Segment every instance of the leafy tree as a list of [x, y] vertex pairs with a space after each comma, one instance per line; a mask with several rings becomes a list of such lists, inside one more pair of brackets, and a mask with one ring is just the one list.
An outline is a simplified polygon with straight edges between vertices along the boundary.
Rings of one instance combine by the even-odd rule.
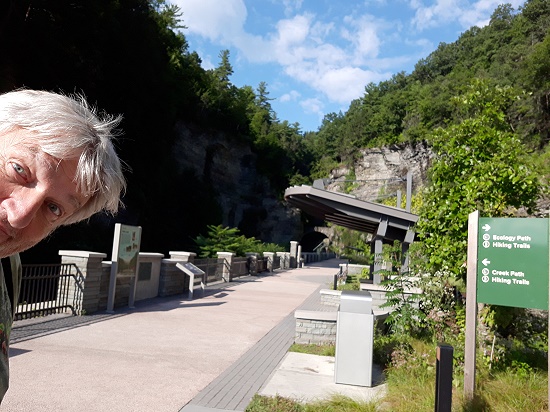
[[217, 256], [217, 252], [232, 252], [239, 256], [244, 256], [248, 252], [262, 253], [268, 251], [273, 252], [282, 251], [285, 249], [278, 245], [270, 243], [268, 244], [263, 243], [253, 237], [246, 237], [240, 234], [238, 228], [231, 228], [220, 225], [207, 225], [208, 231], [207, 236], [200, 235], [194, 240], [200, 250], [200, 257], [204, 258]]
[[426, 269], [432, 273], [447, 269], [459, 278], [464, 278], [467, 244], [467, 218], [469, 213], [479, 210], [482, 215], [493, 217], [513, 215], [517, 208], [523, 207], [532, 208], [539, 193], [539, 187], [537, 177], [524, 161], [523, 148], [511, 128], [505, 111], [516, 96], [511, 88], [494, 86], [485, 81], [476, 80], [465, 92], [453, 99], [456, 110], [456, 122], [445, 128], [436, 129], [431, 137], [437, 156], [429, 173], [429, 182], [424, 197], [417, 229], [422, 239], [424, 252], [427, 258]]
[[207, 237], [200, 235], [194, 240], [200, 250], [200, 257], [204, 258], [216, 256], [217, 252], [234, 252], [239, 247], [238, 236], [239, 230], [236, 228], [231, 228], [220, 225], [217, 226], [211, 225], [206, 226], [208, 230]]

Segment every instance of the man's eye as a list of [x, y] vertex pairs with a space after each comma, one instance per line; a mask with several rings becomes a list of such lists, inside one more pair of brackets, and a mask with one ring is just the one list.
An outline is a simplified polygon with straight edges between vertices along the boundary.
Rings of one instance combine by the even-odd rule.
[[26, 173], [24, 168], [18, 164], [16, 163], [12, 163], [12, 166], [16, 173], [17, 173], [23, 176], [26, 176]]
[[49, 203], [48, 206], [49, 210], [56, 216], [58, 217], [61, 216], [62, 212], [60, 208], [55, 204], [53, 203]]

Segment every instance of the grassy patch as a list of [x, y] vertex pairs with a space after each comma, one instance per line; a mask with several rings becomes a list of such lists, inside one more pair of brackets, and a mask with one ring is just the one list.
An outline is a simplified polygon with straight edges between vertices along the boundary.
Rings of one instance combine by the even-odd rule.
[[[386, 394], [382, 399], [368, 403], [360, 402], [344, 396], [336, 395], [323, 401], [306, 403], [278, 396], [274, 397], [255, 396], [245, 412], [425, 412], [434, 411], [435, 399], [435, 361], [436, 345], [422, 340], [409, 338], [402, 340], [397, 340], [391, 344], [378, 345], [376, 352], [383, 351], [387, 367], [385, 371], [387, 390]], [[475, 399], [468, 404], [463, 397], [463, 373], [461, 365], [461, 357], [459, 351], [455, 351], [455, 367], [453, 383], [453, 412], [538, 412], [547, 411], [548, 383], [546, 370], [539, 370], [520, 364], [505, 370], [491, 370], [481, 361], [477, 361], [477, 391]], [[334, 356], [334, 345], [314, 345], [294, 344], [290, 351], [326, 356]]]
[[[455, 368], [453, 392], [453, 412], [534, 412], [547, 411], [548, 387], [547, 372], [521, 369], [490, 372], [482, 362], [477, 362], [477, 385], [479, 389], [473, 402], [467, 403], [464, 399], [462, 386], [464, 378], [461, 368]], [[418, 340], [411, 340], [408, 345], [397, 347], [391, 355], [391, 364], [386, 371], [387, 394], [381, 404], [381, 411], [404, 412], [414, 412], [433, 411], [435, 403], [435, 346]]]
[[466, 405], [463, 399], [458, 400], [457, 405], [462, 407], [461, 411], [472, 412], [482, 412], [486, 411], [505, 412], [535, 412], [548, 411], [547, 405], [548, 397], [548, 384], [546, 371], [542, 372], [538, 371], [527, 374], [519, 373], [511, 371], [503, 371], [486, 378], [480, 384], [480, 389], [474, 402], [470, 405]]
[[317, 355], [324, 356], [335, 356], [335, 345], [331, 345], [325, 344], [327, 345], [305, 344], [298, 344], [294, 343], [289, 349], [289, 352], [295, 352], [300, 353]]
[[271, 397], [262, 396], [255, 394], [251, 401], [245, 410], [245, 412], [300, 412], [305, 411], [304, 406], [298, 402], [290, 399], [279, 396]]
[[366, 402], [359, 402], [347, 397], [339, 395], [335, 395], [326, 400], [306, 404], [302, 404], [296, 401], [278, 396], [270, 397], [255, 395], [251, 402], [247, 407], [245, 412], [376, 412], [381, 411], [374, 403]]

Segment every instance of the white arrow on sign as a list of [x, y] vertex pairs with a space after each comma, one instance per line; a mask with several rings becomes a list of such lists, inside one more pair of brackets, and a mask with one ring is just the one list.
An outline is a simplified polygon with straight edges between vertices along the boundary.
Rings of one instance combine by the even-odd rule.
[[491, 229], [490, 225], [486, 224], [483, 226], [482, 225], [482, 230], [483, 228], [486, 232], [490, 230]]
[[491, 263], [488, 259], [487, 261], [487, 258], [484, 258], [482, 262], [484, 265], [485, 266], [489, 265]]

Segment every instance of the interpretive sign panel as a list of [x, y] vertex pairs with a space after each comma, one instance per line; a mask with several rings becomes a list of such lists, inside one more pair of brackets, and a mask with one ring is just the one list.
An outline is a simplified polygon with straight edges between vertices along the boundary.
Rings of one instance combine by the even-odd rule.
[[186, 272], [190, 275], [204, 275], [205, 272], [193, 264], [189, 262], [185, 262], [187, 263], [183, 263], [182, 266]]
[[549, 264], [549, 219], [521, 218], [479, 218], [478, 229], [477, 286], [477, 302], [506, 306], [548, 310]]
[[194, 291], [194, 282], [195, 276], [201, 276], [201, 281], [200, 286], [202, 291], [204, 292], [205, 285], [203, 275], [204, 277], [205, 272], [190, 262], [184, 263], [177, 263], [176, 267], [185, 272], [189, 277], [188, 300], [192, 300]]
[[115, 229], [113, 240], [113, 247], [111, 268], [107, 306], [107, 311], [112, 312], [114, 308], [117, 278], [134, 276], [134, 278], [130, 285], [129, 307], [133, 307], [135, 298], [135, 294], [138, 278], [137, 274], [141, 236], [141, 227], [125, 225], [117, 223]]
[[117, 262], [117, 276], [135, 276], [137, 272], [139, 252], [140, 249], [141, 227], [117, 224], [115, 228], [115, 235], [113, 245], [113, 255], [112, 260]]

